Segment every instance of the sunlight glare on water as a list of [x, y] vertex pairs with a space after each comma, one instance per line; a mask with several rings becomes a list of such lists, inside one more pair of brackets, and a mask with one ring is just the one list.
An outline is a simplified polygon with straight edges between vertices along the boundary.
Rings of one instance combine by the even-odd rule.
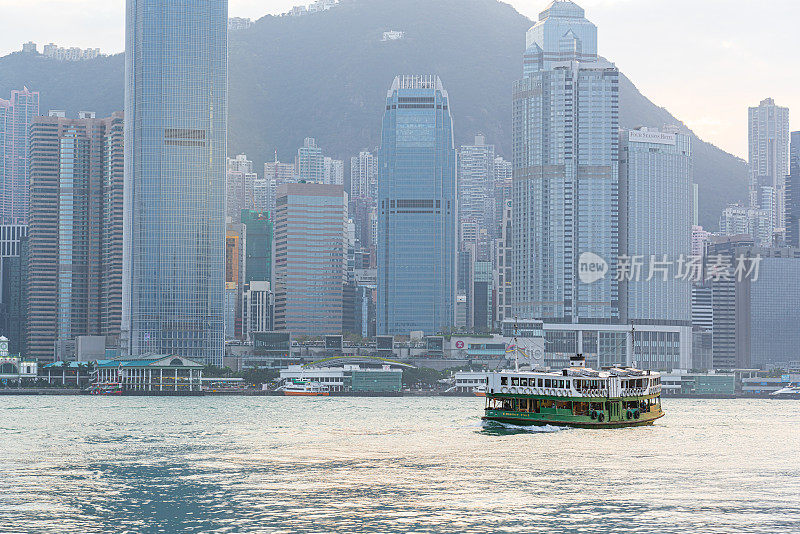
[[678, 533], [798, 533], [800, 524], [800, 402], [765, 400], [665, 400], [666, 416], [651, 427], [618, 430], [538, 429], [480, 423], [484, 400], [476, 398], [331, 398], [219, 397], [191, 398], [3, 397], [0, 422], [0, 531], [25, 532], [404, 532]]

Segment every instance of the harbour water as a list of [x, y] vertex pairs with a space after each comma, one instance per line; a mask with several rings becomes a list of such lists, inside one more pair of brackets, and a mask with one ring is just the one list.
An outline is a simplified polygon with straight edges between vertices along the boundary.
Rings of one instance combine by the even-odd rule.
[[483, 398], [287, 398], [279, 397], [119, 398], [85, 397], [4, 397], [0, 411], [0, 532], [268, 532], [362, 532], [705, 533], [800, 533], [800, 402], [771, 400], [664, 400], [667, 415], [652, 427], [602, 431], [482, 427], [480, 420]]

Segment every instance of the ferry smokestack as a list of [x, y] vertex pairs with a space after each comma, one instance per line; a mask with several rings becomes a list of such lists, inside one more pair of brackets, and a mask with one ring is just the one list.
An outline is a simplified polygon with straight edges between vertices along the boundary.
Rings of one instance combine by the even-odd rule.
[[578, 354], [578, 355], [570, 357], [570, 367], [576, 367], [585, 368], [586, 364], [585, 358], [582, 354]]

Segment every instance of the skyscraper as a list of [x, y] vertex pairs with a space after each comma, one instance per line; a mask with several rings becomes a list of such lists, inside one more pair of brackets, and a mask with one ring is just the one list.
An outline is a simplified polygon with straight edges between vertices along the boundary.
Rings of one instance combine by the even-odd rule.
[[[494, 145], [487, 145], [483, 134], [476, 134], [474, 145], [461, 147], [458, 156], [458, 196], [459, 202], [458, 206], [460, 226], [464, 227], [465, 222], [470, 222], [477, 226], [477, 239], [486, 243], [490, 236], [495, 235], [494, 227], [500, 222], [495, 219], [495, 206], [493, 201], [495, 182], [494, 176], [495, 150]], [[462, 245], [467, 236], [461, 235]]]
[[325, 171], [324, 156], [321, 149], [316, 143], [316, 139], [308, 137], [304, 141], [304, 145], [298, 149], [296, 164], [296, 170], [298, 179], [306, 182], [324, 184]]
[[759, 107], [750, 107], [748, 117], [749, 143], [750, 187], [751, 207], [767, 210], [771, 217], [773, 231], [784, 227], [785, 179], [789, 171], [789, 109], [775, 105], [774, 99], [768, 98], [760, 102]]
[[786, 188], [786, 212], [787, 244], [790, 246], [800, 248], [800, 131], [796, 131], [791, 133], [790, 158], [790, 173], [787, 179]]
[[253, 162], [247, 159], [246, 154], [239, 154], [234, 158], [227, 158], [226, 189], [226, 216], [233, 222], [238, 223], [242, 211], [256, 208], [255, 189], [255, 185], [258, 178], [257, 174], [253, 172]]
[[41, 361], [51, 361], [54, 356], [54, 345], [62, 357], [66, 346], [78, 336], [89, 335], [116, 336], [120, 334], [122, 267], [122, 220], [121, 213], [123, 181], [123, 120], [121, 112], [105, 119], [96, 119], [92, 113], [81, 113], [77, 120], [54, 116], [34, 118], [30, 135], [30, 157], [31, 201], [27, 271], [28, 355]]
[[[584, 10], [571, 1], [554, 1], [540, 15], [539, 20], [527, 33], [527, 49], [524, 56], [524, 77], [513, 85], [513, 160], [514, 312], [521, 318], [550, 320], [559, 322], [616, 321], [619, 317], [619, 297], [615, 275], [619, 244], [618, 211], [618, 157], [619, 73], [617, 67], [597, 56], [597, 28], [584, 17]], [[591, 283], [580, 282], [580, 269], [589, 263], [608, 264], [608, 275]]]
[[341, 160], [337, 160], [330, 157], [324, 157], [324, 176], [323, 183], [330, 185], [343, 185], [344, 179], [344, 162]]
[[374, 202], [377, 196], [377, 162], [373, 153], [365, 150], [358, 153], [358, 156], [352, 156], [351, 163], [350, 200], [361, 199], [370, 199]]
[[225, 286], [225, 187], [227, 127], [227, 0], [212, 2], [197, 0], [127, 0], [126, 33], [125, 221], [124, 325], [129, 333], [129, 351], [134, 355], [151, 352], [198, 358], [221, 366], [224, 350], [223, 310]]
[[428, 335], [451, 330], [455, 320], [456, 274], [457, 206], [456, 155], [448, 94], [437, 75], [396, 76], [387, 96], [382, 128], [382, 143], [379, 151], [378, 303], [378, 333], [385, 335], [422, 331]]
[[257, 200], [256, 204], [258, 209], [262, 211], [267, 211], [274, 212], [278, 187], [283, 184], [292, 183], [298, 181], [295, 165], [278, 161], [278, 156], [276, 151], [274, 161], [265, 163], [264, 168], [264, 179], [267, 183], [268, 191], [268, 197], [266, 207], [263, 207], [263, 185], [258, 184], [253, 188], [258, 190], [256, 194]]
[[275, 218], [275, 329], [287, 330], [294, 335], [315, 335], [338, 334], [342, 331], [343, 295], [346, 274], [345, 253], [346, 248], [347, 198], [342, 186], [327, 185], [312, 183], [280, 185]]
[[39, 115], [39, 93], [31, 91], [26, 87], [19, 91], [12, 91], [10, 100], [0, 99], [0, 224], [27, 224], [28, 216], [29, 186], [29, 151], [28, 134], [33, 119]]
[[692, 192], [692, 159], [690, 136], [683, 134], [640, 128], [620, 131], [620, 218], [622, 254], [631, 258], [641, 257], [650, 268], [660, 265], [668, 270], [666, 274], [645, 272], [644, 276], [635, 278], [624, 284], [625, 319], [633, 324], [660, 324], [689, 325], [691, 321], [691, 283], [689, 279], [676, 278], [670, 268], [683, 258], [686, 262], [691, 254]]

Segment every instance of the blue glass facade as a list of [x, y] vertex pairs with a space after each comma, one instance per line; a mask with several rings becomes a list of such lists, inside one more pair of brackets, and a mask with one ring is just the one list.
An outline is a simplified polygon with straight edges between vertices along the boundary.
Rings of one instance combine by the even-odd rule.
[[[614, 281], [619, 252], [618, 99], [619, 72], [613, 64], [597, 57], [596, 27], [584, 17], [583, 10], [570, 1], [556, 1], [541, 14], [539, 22], [528, 32], [528, 47], [524, 56], [524, 77], [513, 85], [513, 207], [514, 314], [526, 319], [543, 319], [552, 322], [617, 322], [620, 317], [618, 284]], [[599, 256], [609, 267], [605, 278], [588, 282], [581, 280], [582, 258]]]
[[449, 97], [437, 76], [401, 76], [396, 78], [388, 93], [382, 129], [382, 144], [379, 152], [378, 295], [378, 332], [383, 335], [406, 334], [412, 331], [422, 331], [427, 335], [449, 331], [455, 320], [457, 211], [456, 157]]
[[128, 333], [130, 354], [154, 352], [196, 358], [221, 365], [224, 349], [223, 340], [226, 140], [227, 112], [227, 0], [127, 0], [126, 55], [125, 191], [125, 257], [123, 323]]

